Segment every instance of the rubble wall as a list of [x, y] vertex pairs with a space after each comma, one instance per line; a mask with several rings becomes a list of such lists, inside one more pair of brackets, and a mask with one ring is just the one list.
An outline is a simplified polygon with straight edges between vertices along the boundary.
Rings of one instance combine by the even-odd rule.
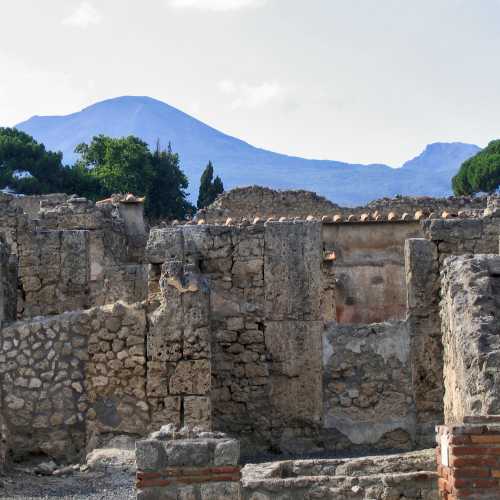
[[322, 224], [323, 249], [326, 255], [335, 254], [335, 259], [332, 263], [335, 280], [335, 314], [337, 322], [344, 324], [364, 324], [375, 323], [393, 319], [404, 319], [406, 315], [406, 294], [404, 248], [404, 241], [408, 238], [422, 236], [422, 230], [418, 221], [403, 222], [382, 222], [330, 224]]
[[32, 454], [42, 453], [57, 459], [75, 460], [84, 453], [87, 445], [91, 449], [100, 443], [107, 435], [117, 433], [145, 435], [149, 424], [149, 409], [146, 402], [145, 335], [145, 312], [139, 307], [119, 303], [109, 306], [16, 322], [2, 329], [2, 351], [0, 355], [1, 411], [4, 423], [8, 450], [14, 458]]
[[208, 207], [197, 212], [197, 220], [204, 219], [208, 224], [224, 223], [229, 217], [236, 221], [245, 218], [251, 221], [256, 217], [267, 219], [285, 217], [291, 218], [296, 217], [304, 219], [310, 215], [321, 218], [326, 215], [332, 216], [336, 214], [346, 217], [350, 215], [375, 214], [386, 217], [391, 212], [399, 216], [406, 214], [412, 214], [419, 211], [439, 217], [443, 211], [455, 214], [465, 212], [470, 215], [481, 212], [487, 207], [487, 197], [458, 197], [436, 198], [425, 196], [416, 197], [402, 196], [374, 200], [365, 206], [351, 207], [342, 207], [313, 192], [302, 190], [274, 190], [269, 188], [257, 186], [252, 186], [233, 189], [222, 194]]
[[376, 448], [411, 449], [414, 443], [415, 425], [415, 412], [411, 372], [410, 343], [409, 333], [405, 320], [384, 323], [358, 326], [332, 324], [326, 329], [323, 338], [323, 355], [324, 359], [323, 388], [324, 428], [335, 430], [348, 437], [350, 443]]
[[463, 423], [465, 416], [499, 415], [500, 411], [500, 375], [498, 369], [498, 340], [500, 333], [500, 327], [497, 316], [500, 309], [500, 256], [494, 255], [469, 256], [451, 257], [445, 260], [441, 271], [442, 287], [442, 296], [441, 309], [444, 352], [444, 382], [445, 388], [444, 401], [445, 423]]

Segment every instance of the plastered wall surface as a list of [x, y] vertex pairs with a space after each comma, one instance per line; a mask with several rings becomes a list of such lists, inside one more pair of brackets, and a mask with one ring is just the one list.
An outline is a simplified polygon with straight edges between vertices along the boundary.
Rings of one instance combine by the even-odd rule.
[[367, 224], [323, 224], [322, 229], [323, 246], [325, 254], [335, 253], [334, 269], [335, 281], [335, 305], [337, 322], [344, 324], [368, 324], [393, 319], [404, 319], [406, 315], [406, 294], [404, 248], [404, 242], [407, 238], [420, 237], [422, 233], [419, 221], [399, 223], [375, 222]]

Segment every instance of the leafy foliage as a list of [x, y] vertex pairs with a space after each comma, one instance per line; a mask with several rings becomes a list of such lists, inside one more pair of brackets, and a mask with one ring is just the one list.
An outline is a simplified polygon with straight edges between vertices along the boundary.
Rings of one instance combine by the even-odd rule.
[[187, 178], [181, 169], [179, 156], [171, 151], [170, 144], [167, 150], [161, 150], [159, 142], [153, 154], [145, 142], [136, 137], [112, 138], [103, 135], [95, 136], [89, 144], [81, 143], [74, 150], [81, 156], [73, 167], [62, 165], [62, 154], [49, 151], [26, 133], [10, 128], [0, 128], [0, 189], [8, 188], [21, 194], [40, 194], [58, 192], [83, 196], [95, 200], [117, 193], [133, 193], [140, 196], [146, 196], [145, 213], [152, 218], [183, 218], [194, 211], [194, 207], [186, 200], [188, 183]]
[[70, 180], [71, 175], [68, 169], [62, 166], [62, 154], [46, 151], [44, 146], [38, 143], [29, 135], [16, 129], [10, 128], [0, 128], [0, 189], [8, 188], [27, 194], [40, 194], [61, 191]]
[[199, 208], [203, 208], [211, 204], [216, 199], [218, 195], [224, 192], [223, 184], [221, 178], [218, 176], [213, 180], [214, 169], [211, 161], [210, 160], [202, 174], [200, 181], [199, 196], [198, 195], [197, 206]]
[[498, 189], [500, 185], [500, 140], [494, 140], [489, 143], [487, 147], [463, 163], [460, 168], [458, 173], [452, 178], [452, 187], [455, 195], [471, 195], [480, 192], [492, 193]]

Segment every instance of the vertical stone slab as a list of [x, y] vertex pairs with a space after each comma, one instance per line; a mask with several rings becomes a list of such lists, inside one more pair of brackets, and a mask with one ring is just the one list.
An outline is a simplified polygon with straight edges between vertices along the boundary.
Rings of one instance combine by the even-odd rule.
[[500, 364], [499, 349], [500, 326], [498, 319], [500, 308], [500, 256], [492, 255], [477, 255], [473, 256], [450, 257], [444, 261], [442, 275], [442, 298], [441, 307], [444, 353], [444, 377], [445, 391], [444, 400], [445, 422], [450, 423], [462, 422], [466, 415], [481, 415], [500, 414]]
[[321, 296], [321, 267], [322, 257], [321, 228], [319, 222], [267, 222], [265, 229], [264, 265], [265, 303], [265, 311], [266, 319], [270, 321], [293, 320], [313, 321], [320, 319]]
[[13, 255], [9, 255], [9, 247], [0, 233], [0, 327], [4, 323], [16, 320], [17, 308], [17, 258]]
[[63, 304], [59, 311], [74, 310], [89, 307], [88, 301], [88, 297], [90, 277], [90, 246], [89, 231], [61, 231], [61, 271], [60, 295], [63, 299]]
[[274, 420], [281, 423], [282, 428], [305, 424], [319, 425], [322, 420], [322, 361], [321, 357], [322, 343], [322, 322], [316, 321], [284, 321], [282, 322], [267, 322], [265, 332], [266, 347], [273, 361], [272, 365], [270, 383], [270, 401]]
[[322, 421], [322, 351], [321, 290], [322, 285], [321, 266], [322, 259], [320, 223], [314, 222], [288, 223], [284, 222], [266, 223], [264, 239], [264, 289], [265, 307], [264, 338], [270, 362], [269, 400], [271, 405], [273, 434], [279, 437], [279, 448], [299, 451], [301, 440], [312, 428], [319, 427]]
[[[211, 428], [211, 405], [209, 395], [211, 384], [211, 353], [209, 288], [204, 278], [200, 275], [195, 263], [186, 263], [185, 235], [180, 231], [155, 231], [148, 245], [148, 259], [157, 265], [163, 260], [160, 279], [159, 306], [149, 316], [149, 330], [147, 336], [147, 392], [151, 402], [153, 427], [167, 423], [197, 426], [207, 429]], [[196, 241], [195, 237], [190, 239], [192, 243]]]
[[436, 243], [423, 239], [416, 238], [405, 240], [405, 262], [407, 293], [408, 314], [407, 318], [410, 334], [412, 377], [415, 392], [416, 418], [417, 427], [416, 436], [417, 444], [423, 446], [431, 446], [434, 439], [434, 427], [443, 420], [443, 360], [439, 308], [439, 268], [437, 248]]

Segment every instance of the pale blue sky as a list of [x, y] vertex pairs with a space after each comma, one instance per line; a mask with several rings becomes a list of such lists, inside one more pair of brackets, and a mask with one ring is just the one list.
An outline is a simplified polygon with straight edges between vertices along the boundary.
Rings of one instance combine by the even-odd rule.
[[225, 132], [267, 149], [303, 156], [357, 162], [381, 162], [396, 165], [418, 153], [428, 142], [457, 140], [482, 145], [500, 136], [500, 0], [86, 0], [1, 0], [0, 5], [0, 125], [12, 125], [34, 114], [65, 114], [102, 99], [122, 95], [148, 95], [164, 101]]

